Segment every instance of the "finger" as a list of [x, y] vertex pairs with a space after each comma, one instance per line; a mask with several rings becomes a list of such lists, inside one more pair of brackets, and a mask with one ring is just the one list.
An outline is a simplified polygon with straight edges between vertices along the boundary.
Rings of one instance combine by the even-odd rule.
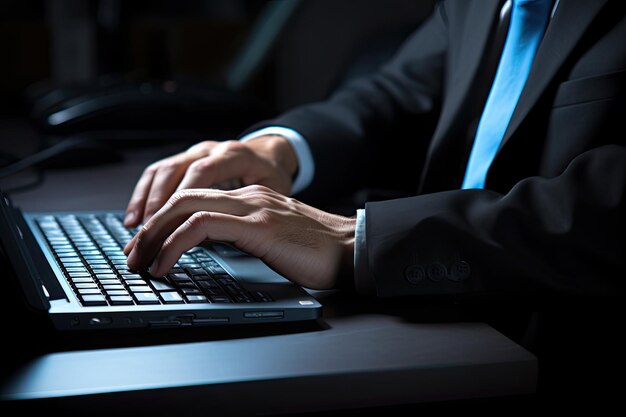
[[139, 233], [138, 233], [134, 235], [130, 241], [126, 243], [125, 247], [123, 248], [123, 252], [127, 257], [135, 245], [137, 239], [139, 235]]
[[[260, 186], [249, 186], [247, 187], [234, 189], [229, 194], [230, 197], [251, 197], [257, 194], [263, 194], [274, 195], [270, 191]], [[128, 256], [134, 247], [138, 237], [144, 233], [143, 229], [147, 228], [150, 229], [156, 220], [149, 219], [141, 230], [126, 243], [123, 250], [125, 255]], [[183, 198], [195, 199], [193, 196], [197, 196], [198, 199], [208, 202], [214, 197], [215, 199], [219, 198], [219, 193], [212, 196], [206, 195], [201, 189], [194, 192], [187, 192], [187, 197]], [[254, 204], [255, 200], [252, 199], [245, 202], [245, 204]], [[197, 206], [193, 205], [186, 210], [192, 210]], [[245, 210], [239, 210], [238, 213], [243, 213], [248, 212]], [[215, 205], [213, 209], [219, 209], [220, 205]], [[177, 201], [176, 205], [180, 205], [181, 201]], [[205, 190], [211, 192], [216, 190]], [[224, 196], [221, 198], [228, 198], [228, 196]], [[161, 219], [158, 215], [156, 219]], [[244, 204], [242, 201], [240, 204]], [[223, 204], [221, 207], [224, 208]]]
[[179, 154], [161, 163], [155, 175], [151, 185], [149, 193], [146, 199], [145, 208], [143, 213], [143, 217], [144, 222], [149, 220], [165, 203], [172, 195], [176, 190], [176, 188], [184, 176], [186, 170], [193, 161], [193, 155], [185, 154]]
[[156, 169], [153, 165], [145, 169], [136, 185], [133, 192], [127, 208], [124, 220], [124, 225], [127, 227], [136, 227], [141, 222], [145, 206], [146, 199], [153, 181]]
[[133, 238], [125, 248], [128, 253], [128, 266], [135, 270], [147, 267], [165, 239], [170, 234], [195, 212], [210, 211], [242, 216], [247, 214], [254, 209], [251, 205], [246, 203], [245, 199], [223, 191], [203, 189], [199, 190], [186, 190], [176, 193], [163, 208], [156, 213], [142, 228], [138, 234]]
[[207, 188], [223, 182], [235, 180], [239, 181], [243, 177], [247, 175], [254, 161], [254, 157], [250, 150], [243, 145], [237, 142], [233, 143], [228, 143], [214, 148], [210, 156], [197, 160], [191, 164], [187, 170], [183, 179], [177, 189], [202, 188]]
[[150, 273], [154, 276], [163, 276], [170, 270], [184, 252], [206, 240], [226, 242], [234, 244], [250, 231], [245, 217], [236, 216], [228, 214], [212, 212], [197, 212], [190, 217], [171, 234], [164, 242], [150, 268]]

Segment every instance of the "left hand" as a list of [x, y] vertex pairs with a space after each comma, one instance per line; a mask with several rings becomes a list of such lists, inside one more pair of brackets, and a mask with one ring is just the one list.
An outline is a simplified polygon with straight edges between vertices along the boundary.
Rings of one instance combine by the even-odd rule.
[[136, 270], [150, 267], [150, 273], [154, 276], [164, 276], [184, 252], [206, 240], [227, 242], [241, 250], [259, 258], [276, 271], [297, 284], [314, 289], [326, 289], [334, 287], [339, 273], [353, 273], [354, 239], [356, 219], [331, 214], [302, 203], [263, 186], [255, 185], [234, 190], [198, 189], [180, 190], [151, 218], [125, 247], [129, 267]]

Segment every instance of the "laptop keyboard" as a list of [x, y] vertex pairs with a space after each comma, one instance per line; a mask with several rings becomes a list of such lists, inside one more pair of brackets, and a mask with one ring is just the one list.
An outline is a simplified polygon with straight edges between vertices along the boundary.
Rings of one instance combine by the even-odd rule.
[[273, 301], [266, 293], [259, 291], [248, 291], [215, 261], [204, 248], [196, 247], [185, 253], [165, 277], [155, 278], [144, 272], [140, 273], [128, 270], [123, 248], [138, 229], [131, 230], [124, 227], [120, 216], [110, 213], [99, 215], [92, 214], [80, 215], [67, 214], [39, 216], [36, 220], [68, 282], [84, 306], [101, 306], [209, 303], [244, 303]]

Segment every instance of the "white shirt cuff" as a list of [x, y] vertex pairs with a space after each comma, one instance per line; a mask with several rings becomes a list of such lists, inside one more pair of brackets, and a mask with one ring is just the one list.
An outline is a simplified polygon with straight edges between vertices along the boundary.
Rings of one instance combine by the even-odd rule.
[[283, 137], [288, 140], [293, 147], [298, 161], [298, 171], [292, 185], [292, 194], [296, 194], [307, 188], [311, 183], [313, 179], [315, 169], [314, 162], [310, 148], [303, 136], [295, 130], [288, 128], [275, 126], [271, 126], [250, 133], [241, 138], [240, 141], [245, 141], [265, 135], [278, 135]]
[[355, 285], [356, 292], [362, 295], [376, 295], [376, 285], [375, 280], [369, 269], [369, 265], [367, 253], [366, 236], [366, 213], [365, 209], [358, 209], [357, 213], [355, 233], [355, 243], [354, 245], [355, 251], [354, 255]]

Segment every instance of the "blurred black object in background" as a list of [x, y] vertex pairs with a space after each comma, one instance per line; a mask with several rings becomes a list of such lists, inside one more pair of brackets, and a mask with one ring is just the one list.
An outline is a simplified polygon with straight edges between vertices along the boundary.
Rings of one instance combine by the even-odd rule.
[[[114, 152], [124, 146], [150, 146], [165, 142], [189, 143], [204, 139], [222, 140], [235, 137], [252, 124], [297, 105], [326, 98], [338, 86], [353, 78], [375, 71], [432, 10], [434, 0], [188, 0], [6, 0], [0, 3], [0, 115], [0, 150], [6, 157], [3, 166], [69, 138], [82, 146], [81, 158], [63, 157], [36, 163], [39, 168], [60, 167], [80, 159], [82, 164], [97, 164], [120, 160], [113, 153], [106, 158], [87, 158], [90, 149], [99, 149], [84, 144], [89, 141], [106, 143]], [[37, 136], [37, 149], [22, 150], [19, 137]]]

